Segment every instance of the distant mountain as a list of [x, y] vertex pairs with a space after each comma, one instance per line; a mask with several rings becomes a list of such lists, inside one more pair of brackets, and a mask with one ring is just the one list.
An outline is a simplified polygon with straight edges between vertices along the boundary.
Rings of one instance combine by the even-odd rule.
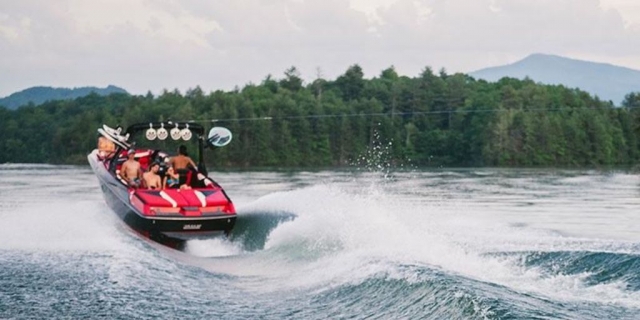
[[114, 93], [120, 93], [129, 94], [125, 89], [110, 85], [106, 88], [88, 87], [83, 87], [70, 89], [68, 88], [56, 88], [39, 86], [26, 89], [12, 94], [7, 97], [0, 99], [0, 106], [4, 106], [10, 109], [15, 109], [21, 106], [27, 105], [31, 102], [36, 105], [38, 105], [50, 100], [69, 100], [88, 95], [93, 92], [99, 95], [108, 95]]
[[579, 88], [594, 95], [605, 101], [613, 101], [615, 105], [620, 105], [626, 94], [633, 92], [640, 92], [640, 71], [608, 64], [571, 59], [554, 55], [538, 54], [532, 54], [524, 59], [509, 65], [488, 68], [469, 73], [473, 77], [493, 82], [505, 77], [509, 77], [522, 79], [528, 77], [534, 81], [549, 84], [560, 84], [570, 88]]

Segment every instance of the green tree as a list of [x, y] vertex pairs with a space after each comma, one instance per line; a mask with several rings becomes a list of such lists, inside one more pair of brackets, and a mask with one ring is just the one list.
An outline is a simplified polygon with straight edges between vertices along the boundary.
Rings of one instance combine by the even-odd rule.
[[280, 86], [284, 88], [294, 92], [298, 91], [302, 89], [303, 80], [300, 78], [300, 74], [296, 67], [292, 66], [284, 72], [285, 78], [280, 81]]
[[360, 98], [361, 93], [365, 85], [364, 74], [360, 66], [356, 64], [349, 67], [344, 75], [339, 76], [335, 82], [335, 84], [342, 94], [342, 97], [346, 100], [354, 100]]

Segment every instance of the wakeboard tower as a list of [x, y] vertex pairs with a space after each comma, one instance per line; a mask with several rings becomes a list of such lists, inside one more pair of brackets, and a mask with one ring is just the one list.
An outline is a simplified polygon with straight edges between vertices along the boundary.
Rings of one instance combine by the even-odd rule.
[[[107, 204], [117, 215], [123, 221], [135, 231], [148, 238], [178, 248], [187, 240], [195, 238], [205, 238], [221, 234], [229, 234], [236, 222], [236, 213], [234, 205], [221, 186], [208, 176], [203, 154], [206, 147], [223, 147], [231, 142], [232, 134], [228, 129], [221, 127], [213, 127], [205, 137], [205, 129], [197, 123], [161, 122], [143, 123], [131, 125], [123, 133], [121, 128], [112, 128], [106, 125], [97, 130], [100, 136], [115, 144], [114, 152], [105, 157], [96, 148], [88, 156], [88, 160], [99, 181]], [[172, 144], [194, 142], [197, 146], [196, 168], [191, 167], [181, 172], [179, 182], [175, 188], [148, 189], [143, 186], [134, 188], [121, 174], [120, 169], [128, 157], [130, 152], [134, 152], [134, 158], [140, 165], [142, 171], [146, 171], [153, 162], [160, 165], [158, 172], [162, 180], [166, 176], [169, 163], [169, 155], [166, 151], [152, 147], [139, 147], [135, 139], [141, 132], [148, 141], [156, 141], [165, 146]]]

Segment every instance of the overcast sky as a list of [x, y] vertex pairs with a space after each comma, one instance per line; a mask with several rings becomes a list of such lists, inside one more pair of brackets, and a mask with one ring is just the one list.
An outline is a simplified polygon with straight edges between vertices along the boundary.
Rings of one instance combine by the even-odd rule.
[[228, 90], [251, 82], [259, 83], [269, 74], [281, 79], [284, 70], [293, 65], [297, 67], [306, 81], [318, 76], [332, 79], [341, 74], [352, 64], [361, 64], [367, 77], [375, 76], [392, 64], [401, 75], [416, 76], [428, 65], [437, 70], [444, 67], [449, 73], [474, 71], [481, 68], [515, 62], [532, 53], [548, 53], [640, 69], [640, 0], [228, 0], [0, 0], [0, 97], [36, 85], [63, 87], [118, 85], [133, 93], [160, 92], [163, 88], [184, 90], [200, 85], [205, 92], [218, 89]]

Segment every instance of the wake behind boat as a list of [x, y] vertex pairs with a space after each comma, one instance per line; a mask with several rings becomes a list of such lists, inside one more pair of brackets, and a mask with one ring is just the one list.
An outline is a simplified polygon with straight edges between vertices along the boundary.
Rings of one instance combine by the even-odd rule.
[[[228, 234], [235, 224], [236, 216], [234, 205], [221, 186], [207, 176], [204, 158], [204, 150], [207, 145], [220, 147], [229, 143], [232, 135], [227, 129], [218, 127], [212, 129], [206, 138], [203, 126], [191, 123], [156, 122], [131, 125], [123, 134], [121, 128], [114, 129], [105, 125], [97, 131], [109, 147], [95, 149], [88, 156], [88, 160], [99, 181], [107, 204], [122, 220], [134, 230], [146, 237], [165, 244], [178, 245], [187, 239], [208, 237], [220, 234]], [[179, 173], [179, 179], [174, 187], [147, 188], [144, 184], [135, 187], [126, 179], [121, 171], [124, 162], [133, 154], [133, 158], [140, 164], [141, 171], [146, 172], [153, 163], [159, 165], [158, 174], [163, 181], [168, 175], [169, 154], [162, 150], [149, 147], [137, 147], [133, 150], [134, 138], [144, 131], [147, 140], [156, 140], [166, 146], [174, 141], [166, 140], [169, 136], [174, 140], [190, 141], [195, 136], [198, 151], [197, 160], [197, 168], [190, 167]]]

